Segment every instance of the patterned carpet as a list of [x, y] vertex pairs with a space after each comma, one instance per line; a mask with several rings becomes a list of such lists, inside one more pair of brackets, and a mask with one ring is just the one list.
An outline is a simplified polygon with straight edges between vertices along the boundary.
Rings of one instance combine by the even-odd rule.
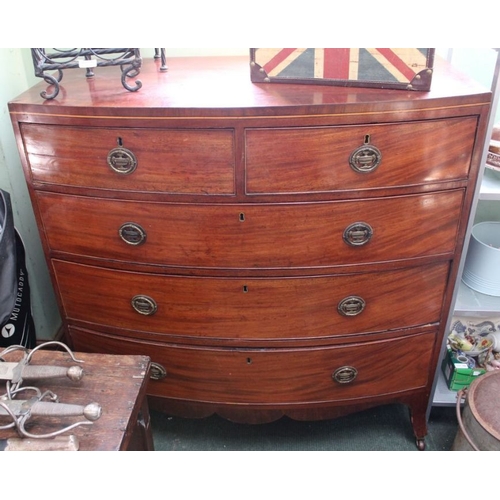
[[[310, 422], [295, 421], [285, 417], [272, 423], [252, 425], [232, 423], [215, 415], [204, 419], [187, 419], [172, 417], [156, 411], [151, 411], [151, 419], [156, 451], [417, 451], [415, 440], [413, 436], [408, 409], [402, 405], [389, 405], [368, 410], [333, 420]], [[432, 410], [428, 426], [428, 435], [425, 440], [427, 451], [443, 451], [450, 450], [457, 432], [457, 421], [454, 407], [439, 407]]]

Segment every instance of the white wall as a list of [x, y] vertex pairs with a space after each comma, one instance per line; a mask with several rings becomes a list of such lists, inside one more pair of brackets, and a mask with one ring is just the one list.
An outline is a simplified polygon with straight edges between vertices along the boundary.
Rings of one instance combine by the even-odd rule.
[[[497, 53], [494, 49], [488, 48], [458, 48], [454, 49], [436, 49], [437, 54], [451, 61], [451, 63], [461, 71], [468, 75], [489, 89], [491, 88], [495, 65], [497, 57]], [[495, 111], [495, 123], [500, 123], [500, 106]]]

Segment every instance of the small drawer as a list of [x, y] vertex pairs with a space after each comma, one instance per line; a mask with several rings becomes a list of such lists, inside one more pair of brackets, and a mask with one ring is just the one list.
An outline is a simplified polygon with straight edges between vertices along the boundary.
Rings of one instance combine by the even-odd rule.
[[449, 265], [444, 263], [383, 272], [347, 275], [289, 278], [224, 278], [177, 276], [128, 272], [53, 260], [53, 265], [64, 308], [68, 319], [127, 330], [129, 336], [138, 331], [158, 335], [166, 334], [179, 337], [260, 340], [313, 339], [413, 327], [437, 322], [440, 318], [443, 296], [448, 277]]
[[88, 188], [132, 191], [206, 195], [229, 195], [235, 193], [235, 178], [234, 139], [232, 130], [197, 130], [133, 129], [69, 127], [22, 124], [21, 131], [33, 180], [37, 182]]
[[168, 344], [148, 343], [130, 339], [110, 336], [70, 327], [70, 334], [75, 350], [120, 354], [142, 354], [150, 357], [153, 365], [153, 377], [147, 389], [150, 395], [195, 402], [238, 404], [272, 404], [277, 405], [319, 403], [368, 398], [421, 388], [427, 384], [435, 334], [430, 332], [387, 341], [370, 342], [333, 347], [261, 349], [201, 348]]
[[266, 129], [247, 129], [245, 136], [246, 192], [250, 194], [275, 194], [358, 190], [391, 187], [411, 186], [467, 178], [474, 144], [477, 121], [475, 117], [393, 124], [371, 124], [356, 126]]
[[255, 269], [321, 267], [399, 260], [454, 252], [463, 196], [462, 189], [438, 193], [353, 201], [263, 205], [253, 204], [163, 204], [60, 195], [39, 191], [37, 197], [49, 246], [52, 251], [130, 262], [196, 268]]

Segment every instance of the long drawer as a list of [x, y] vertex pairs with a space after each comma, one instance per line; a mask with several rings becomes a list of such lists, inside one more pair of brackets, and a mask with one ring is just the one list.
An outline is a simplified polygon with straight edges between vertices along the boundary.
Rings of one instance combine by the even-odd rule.
[[384, 331], [439, 322], [444, 291], [448, 276], [448, 262], [384, 272], [320, 277], [288, 278], [218, 278], [175, 276], [128, 272], [53, 260], [53, 267], [68, 321], [78, 321], [124, 329], [124, 334], [134, 336], [137, 331], [200, 338], [241, 339], [269, 340], [274, 339], [311, 339], [366, 332]]
[[368, 189], [382, 187], [410, 186], [453, 179], [466, 179], [469, 171], [477, 121], [476, 117], [393, 124], [374, 124], [358, 126], [258, 129], [247, 129], [245, 138], [246, 190], [248, 194], [318, 192]]
[[450, 253], [454, 251], [463, 198], [462, 189], [428, 194], [352, 201], [262, 205], [240, 204], [171, 204], [102, 199], [37, 192], [37, 198], [49, 247], [54, 251], [120, 261], [202, 268], [278, 268], [321, 267], [396, 260]]
[[21, 131], [33, 180], [37, 182], [101, 189], [207, 195], [235, 193], [235, 160], [233, 131], [204, 129], [184, 130], [93, 128], [22, 124]]
[[428, 368], [436, 335], [430, 332], [399, 339], [332, 347], [284, 349], [253, 349], [203, 348], [145, 342], [110, 336], [70, 327], [70, 333], [75, 350], [125, 354], [132, 353], [150, 356], [153, 363], [161, 366], [154, 369], [156, 375], [165, 378], [151, 381], [148, 387], [148, 394], [187, 401], [238, 404], [299, 404], [331, 402], [367, 398], [407, 391], [425, 386], [429, 376]]

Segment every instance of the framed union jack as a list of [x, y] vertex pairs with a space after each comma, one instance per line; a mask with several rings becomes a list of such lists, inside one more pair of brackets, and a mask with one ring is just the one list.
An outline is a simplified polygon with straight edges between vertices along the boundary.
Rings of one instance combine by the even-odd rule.
[[427, 48], [250, 48], [251, 81], [255, 83], [269, 82], [288, 83], [306, 83], [383, 88], [426, 91], [430, 90], [434, 58], [434, 49]]

